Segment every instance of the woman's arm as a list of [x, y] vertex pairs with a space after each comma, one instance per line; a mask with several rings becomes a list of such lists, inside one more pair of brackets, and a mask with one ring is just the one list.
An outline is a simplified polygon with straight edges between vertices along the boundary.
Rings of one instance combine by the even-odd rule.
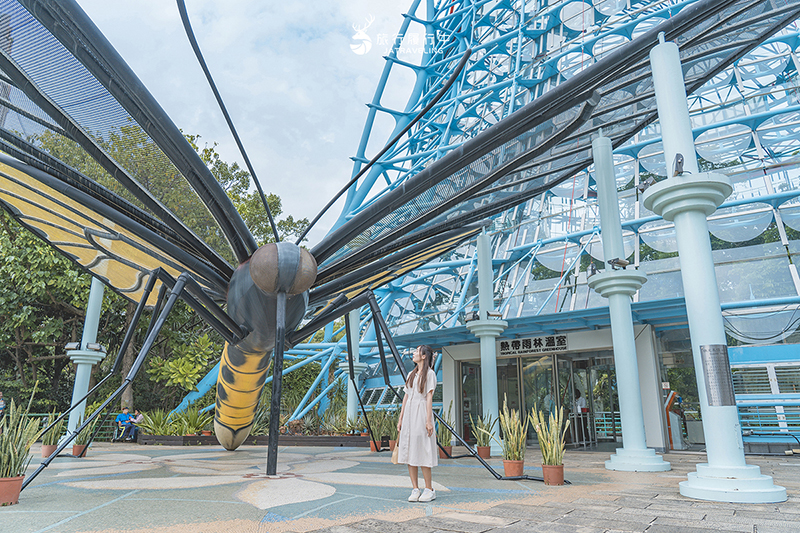
[[[432, 390], [427, 393], [426, 398], [426, 429], [429, 437], [433, 434], [434, 428], [433, 421], [432, 404], [433, 392]], [[448, 443], [442, 445], [448, 445]]]
[[403, 398], [400, 414], [399, 419], [397, 425], [397, 431], [399, 432], [401, 429], [403, 418], [404, 412], [409, 394], [405, 394]]

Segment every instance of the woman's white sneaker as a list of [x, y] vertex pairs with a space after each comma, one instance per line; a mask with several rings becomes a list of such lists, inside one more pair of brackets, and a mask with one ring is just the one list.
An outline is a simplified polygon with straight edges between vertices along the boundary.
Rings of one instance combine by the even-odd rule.
[[415, 502], [419, 501], [421, 493], [420, 489], [416, 488], [414, 488], [411, 493], [407, 500], [410, 502]]
[[423, 492], [419, 497], [417, 501], [422, 502], [429, 502], [435, 499], [436, 495], [435, 490], [431, 490], [426, 488]]

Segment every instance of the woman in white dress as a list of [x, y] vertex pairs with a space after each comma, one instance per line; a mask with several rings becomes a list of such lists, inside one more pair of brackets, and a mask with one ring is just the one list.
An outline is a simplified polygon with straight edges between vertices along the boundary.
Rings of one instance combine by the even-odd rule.
[[[433, 369], [433, 352], [429, 345], [421, 345], [414, 351], [413, 360], [417, 367], [409, 373], [404, 389], [405, 394], [397, 427], [399, 432], [398, 441], [398, 463], [407, 464], [413, 488], [408, 501], [428, 502], [436, 498], [435, 492], [432, 487], [432, 479], [431, 468], [438, 465], [437, 443], [434, 428], [432, 405], [433, 392], [436, 386], [436, 375]], [[421, 493], [418, 484], [418, 467], [421, 467], [426, 488]]]

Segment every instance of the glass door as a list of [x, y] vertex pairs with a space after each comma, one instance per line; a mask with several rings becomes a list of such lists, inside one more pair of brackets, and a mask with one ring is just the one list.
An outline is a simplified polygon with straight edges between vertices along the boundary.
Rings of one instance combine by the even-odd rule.
[[619, 405], [616, 390], [616, 383], [615, 368], [611, 357], [595, 359], [594, 364], [589, 370], [589, 385], [591, 389], [591, 402], [593, 409], [596, 436], [596, 440], [616, 440], [621, 428], [619, 417]]
[[[475, 443], [475, 438], [471, 430], [470, 415], [477, 420], [477, 416], [483, 416], [481, 376], [481, 366], [479, 361], [461, 362], [461, 421], [462, 437], [470, 443]], [[520, 387], [519, 366], [517, 358], [497, 360], [497, 369], [498, 409], [502, 410], [504, 401], [506, 401], [509, 409], [520, 410]]]
[[483, 411], [482, 406], [481, 371], [480, 362], [461, 362], [461, 387], [462, 403], [461, 407], [462, 433], [462, 437], [467, 441], [471, 443], [475, 443], [475, 437], [471, 432], [470, 415], [477, 420], [477, 416], [482, 416]]
[[[544, 416], [548, 419], [551, 412], [556, 408], [557, 396], [553, 387], [553, 358], [549, 356], [524, 357], [521, 361], [523, 387], [525, 402], [525, 417], [535, 408], [542, 411]], [[536, 442], [536, 432], [529, 428], [528, 437], [529, 442]]]

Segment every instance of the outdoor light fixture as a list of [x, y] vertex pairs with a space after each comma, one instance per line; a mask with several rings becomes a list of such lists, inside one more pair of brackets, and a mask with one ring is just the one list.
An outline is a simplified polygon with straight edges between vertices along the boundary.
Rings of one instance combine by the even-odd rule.
[[498, 312], [495, 312], [487, 311], [487, 318], [494, 318], [498, 319], [502, 318], [502, 313]]
[[98, 351], [103, 353], [107, 353], [105, 347], [98, 343], [87, 343], [86, 348], [89, 350]]
[[673, 167], [673, 177], [683, 175], [684, 173], [684, 156], [680, 153], [676, 153], [674, 160]]
[[592, 277], [592, 276], [596, 275], [598, 270], [596, 266], [592, 261], [590, 264], [589, 262], [588, 273], [588, 277]]
[[624, 259], [619, 258], [615, 258], [608, 261], [608, 264], [615, 270], [620, 268], [624, 269], [626, 267], [630, 264], [630, 262]]
[[640, 193], [644, 193], [646, 189], [656, 183], [656, 180], [652, 177], [648, 177], [645, 181], [640, 183], [637, 187]]
[[65, 345], [65, 350], [71, 351], [74, 350], [78, 350], [80, 346], [80, 343], [76, 342], [70, 342]]
[[479, 312], [475, 311], [471, 311], [473, 312], [467, 312], [465, 315], [465, 322], [480, 320], [480, 317]]

